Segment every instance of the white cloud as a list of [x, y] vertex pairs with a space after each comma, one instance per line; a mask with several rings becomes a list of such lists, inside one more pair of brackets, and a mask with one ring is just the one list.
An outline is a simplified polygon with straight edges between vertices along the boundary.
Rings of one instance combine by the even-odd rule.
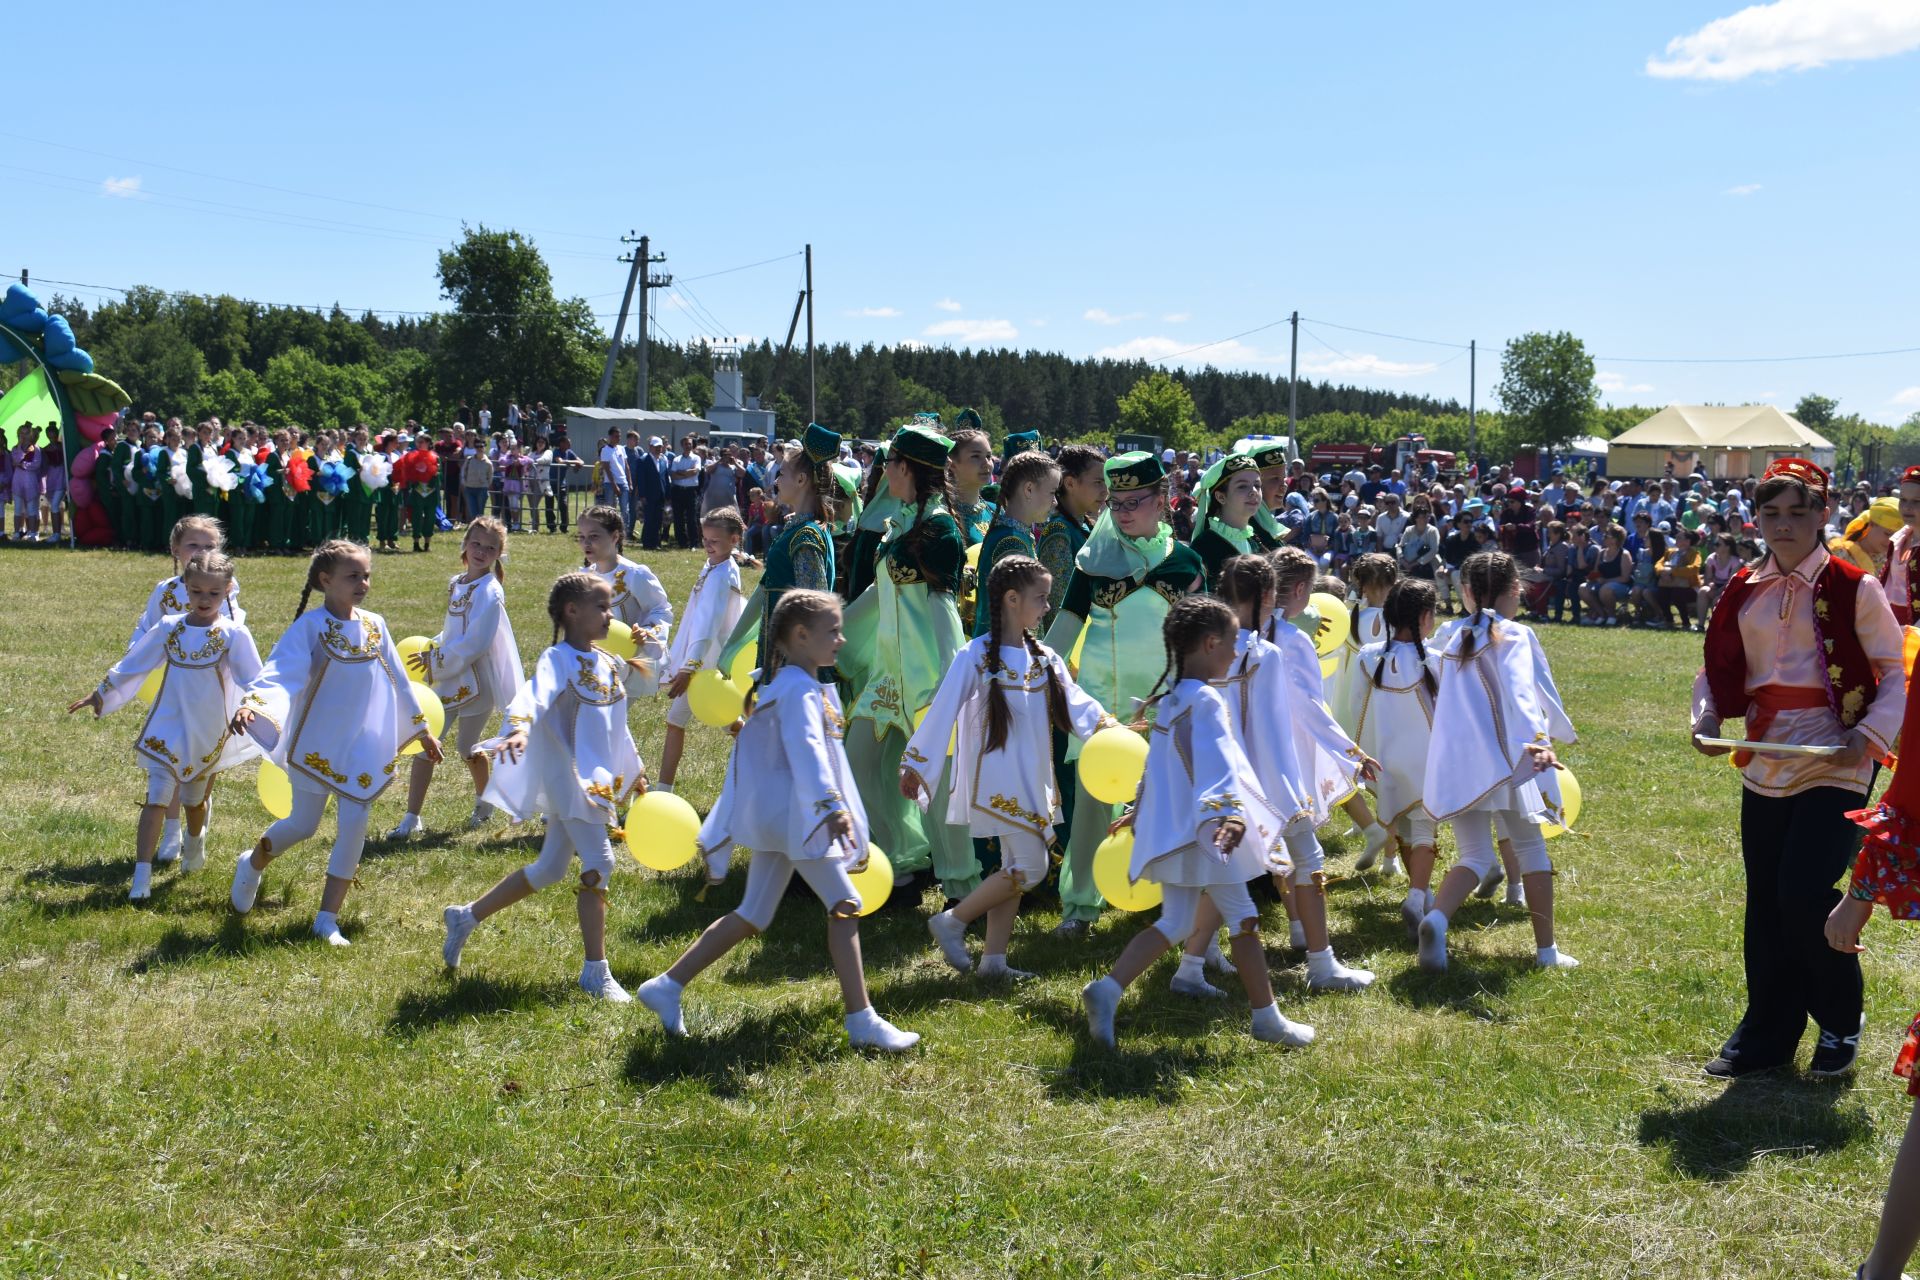
[[1179, 355], [1178, 364], [1195, 367], [1211, 364], [1222, 367], [1273, 363], [1285, 357], [1265, 354], [1236, 340], [1215, 343], [1194, 351], [1191, 340], [1179, 340], [1164, 336], [1143, 336], [1097, 350], [1094, 357], [1123, 361], [1161, 361]]
[[1762, 184], [1755, 183], [1737, 185], [1729, 188], [1724, 193], [1731, 196], [1742, 197], [1749, 196], [1762, 190]]
[[1084, 320], [1103, 325], [1114, 325], [1144, 318], [1143, 313], [1116, 314], [1109, 312], [1102, 308], [1090, 308], [1083, 313]]
[[1004, 319], [955, 319], [936, 323], [923, 330], [925, 337], [957, 339], [961, 345], [980, 346], [997, 343], [1009, 343], [1018, 337], [1018, 330], [1011, 322]]
[[120, 198], [137, 198], [141, 193], [142, 178], [138, 176], [124, 177], [109, 177], [102, 183], [102, 195]]
[[1625, 375], [1612, 371], [1602, 371], [1595, 375], [1595, 384], [1603, 393], [1614, 394], [1624, 393], [1637, 394], [1652, 392], [1655, 388], [1649, 383], [1629, 383]]
[[1753, 5], [1669, 41], [1664, 58], [1648, 57], [1645, 70], [1652, 77], [1734, 82], [1755, 74], [1813, 69], [1834, 62], [1883, 58], [1920, 47], [1920, 6], [1909, 0], [1777, 0], [1769, 4]]
[[851, 310], [845, 313], [850, 316], [872, 318], [898, 318], [903, 314], [899, 309], [889, 306], [867, 307]]
[[1177, 324], [1186, 323], [1192, 319], [1191, 313], [1184, 312], [1168, 313], [1160, 318], [1164, 323]]
[[963, 309], [961, 304], [949, 297], [942, 299], [934, 304], [936, 309], [948, 312], [958, 312]]
[[1303, 374], [1322, 375], [1337, 375], [1347, 377], [1417, 377], [1431, 372], [1439, 367], [1438, 362], [1403, 362], [1386, 360], [1372, 353], [1313, 355], [1302, 358], [1299, 368]]
[[1903, 407], [1920, 407], [1920, 386], [1911, 386], [1898, 391], [1891, 399], [1892, 404]]

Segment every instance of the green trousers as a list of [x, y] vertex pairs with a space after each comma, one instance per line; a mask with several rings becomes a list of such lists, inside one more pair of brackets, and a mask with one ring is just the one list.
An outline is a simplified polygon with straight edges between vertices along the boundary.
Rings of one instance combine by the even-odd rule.
[[1117, 815], [1117, 806], [1095, 800], [1079, 781], [1076, 768], [1073, 775], [1074, 798], [1065, 859], [1060, 868], [1059, 882], [1062, 920], [1082, 920], [1090, 923], [1097, 919], [1104, 905], [1104, 899], [1095, 885], [1092, 870], [1095, 851], [1107, 835], [1107, 829]]
[[244, 553], [254, 546], [255, 526], [259, 505], [241, 497], [230, 497], [227, 506], [226, 519], [230, 545], [234, 551]]
[[948, 897], [961, 898], [980, 885], [981, 873], [968, 828], [944, 822], [951, 787], [944, 779], [937, 787], [927, 813], [922, 815], [916, 803], [901, 795], [897, 778], [907, 739], [898, 729], [890, 729], [876, 741], [871, 720], [861, 719], [847, 724], [845, 741], [851, 770], [868, 816], [874, 841], [888, 855], [897, 882], [930, 867]]
[[380, 490], [374, 501], [374, 512], [378, 539], [381, 544], [391, 544], [397, 541], [399, 522], [399, 504], [397, 496], [389, 488]]
[[358, 480], [350, 482], [349, 494], [341, 500], [344, 504], [342, 526], [346, 537], [363, 544], [370, 542], [372, 509], [371, 499], [362, 496], [357, 492], [359, 485]]

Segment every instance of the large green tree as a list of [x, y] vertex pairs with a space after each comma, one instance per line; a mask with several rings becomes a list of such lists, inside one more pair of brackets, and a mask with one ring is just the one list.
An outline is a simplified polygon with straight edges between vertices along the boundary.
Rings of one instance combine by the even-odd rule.
[[1801, 398], [1794, 408], [1792, 416], [1812, 430], [1826, 434], [1835, 421], [1839, 404], [1839, 400], [1812, 393]]
[[1140, 379], [1117, 401], [1118, 415], [1115, 425], [1116, 432], [1158, 436], [1170, 446], [1182, 449], [1198, 448], [1205, 443], [1208, 432], [1197, 411], [1193, 396], [1183, 384], [1164, 371], [1156, 371]]
[[542, 401], [555, 408], [583, 402], [600, 375], [600, 334], [584, 299], [556, 299], [548, 267], [532, 241], [515, 231], [490, 231], [483, 227], [466, 229], [459, 243], [440, 254], [438, 270], [444, 296], [454, 305], [444, 324], [436, 355], [436, 376], [445, 401], [492, 402], [498, 411], [512, 398], [524, 397], [523, 403]]
[[1517, 442], [1542, 447], [1562, 446], [1584, 433], [1598, 400], [1594, 363], [1581, 340], [1566, 332], [1526, 334], [1508, 341], [1502, 360], [1502, 376], [1495, 392], [1518, 434]]

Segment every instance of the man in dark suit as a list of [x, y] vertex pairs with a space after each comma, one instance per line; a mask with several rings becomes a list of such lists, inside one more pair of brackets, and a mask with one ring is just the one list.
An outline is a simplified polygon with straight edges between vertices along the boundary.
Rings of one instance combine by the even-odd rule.
[[667, 466], [669, 459], [661, 437], [654, 436], [649, 439], [647, 449], [641, 452], [631, 469], [633, 492], [643, 520], [641, 536], [642, 546], [650, 550], [658, 550], [667, 496]]

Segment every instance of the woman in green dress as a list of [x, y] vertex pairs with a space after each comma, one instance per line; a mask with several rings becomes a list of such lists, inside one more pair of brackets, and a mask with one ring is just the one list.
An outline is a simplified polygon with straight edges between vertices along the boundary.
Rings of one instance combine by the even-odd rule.
[[1066, 445], [1055, 458], [1062, 473], [1052, 512], [1036, 533], [1036, 556], [1053, 577], [1049, 607], [1042, 629], [1050, 628], [1063, 602], [1077, 556], [1106, 504], [1108, 493], [1102, 454], [1085, 445]]
[[[954, 442], [930, 428], [916, 424], [903, 427], [892, 440], [885, 472], [887, 484], [904, 509], [888, 523], [873, 586], [847, 608], [840, 670], [858, 689], [845, 734], [849, 763], [867, 809], [873, 835], [892, 863], [896, 884], [911, 883], [930, 867], [949, 898], [962, 898], [979, 885], [980, 871], [967, 827], [947, 824], [947, 783], [941, 783], [924, 815], [900, 790], [899, 771], [918, 714], [926, 708], [965, 640], [955, 597], [965, 566], [966, 542], [950, 511], [946, 464]], [[930, 761], [915, 760], [924, 775], [931, 776]], [[901, 894], [902, 906], [914, 905], [916, 896]]]
[[[1134, 451], [1114, 457], [1104, 465], [1110, 501], [1078, 555], [1065, 599], [1044, 642], [1058, 653], [1071, 654], [1084, 628], [1077, 678], [1082, 688], [1123, 722], [1133, 718], [1137, 703], [1149, 697], [1163, 671], [1166, 653], [1161, 626], [1175, 601], [1204, 589], [1204, 564], [1194, 549], [1178, 541], [1166, 521], [1165, 470], [1156, 454]], [[1093, 799], [1076, 776], [1073, 812], [1060, 879], [1062, 918], [1056, 936], [1082, 938], [1104, 904], [1092, 876], [1093, 855], [1117, 813], [1117, 806]], [[1077, 761], [1080, 744], [1071, 745], [1067, 754]]]
[[[949, 452], [950, 512], [962, 533], [968, 547], [982, 542], [994, 514], [996, 505], [983, 493], [992, 479], [991, 442], [976, 411], [963, 409], [956, 419]], [[1036, 443], [1038, 433], [1029, 433]]]
[[1252, 524], [1263, 503], [1257, 463], [1247, 454], [1228, 454], [1215, 461], [1203, 474], [1198, 485], [1194, 525], [1196, 532], [1190, 543], [1205, 565], [1207, 590], [1218, 593], [1222, 565], [1233, 556], [1256, 553], [1258, 549], [1253, 539]]
[[883, 443], [877, 449], [861, 495], [861, 508], [854, 521], [852, 535], [846, 557], [838, 566], [836, 588], [844, 601], [851, 603], [872, 584], [880, 547], [888, 521], [900, 513], [903, 505], [893, 497], [885, 481], [887, 446]]
[[735, 658], [749, 644], [755, 644], [756, 669], [765, 670], [764, 640], [773, 611], [787, 590], [834, 590], [835, 566], [832, 524], [840, 490], [831, 468], [839, 453], [841, 435], [817, 424], [808, 424], [799, 452], [788, 457], [780, 468], [775, 487], [775, 499], [790, 512], [766, 553], [764, 570], [720, 656], [720, 670], [731, 671]]

